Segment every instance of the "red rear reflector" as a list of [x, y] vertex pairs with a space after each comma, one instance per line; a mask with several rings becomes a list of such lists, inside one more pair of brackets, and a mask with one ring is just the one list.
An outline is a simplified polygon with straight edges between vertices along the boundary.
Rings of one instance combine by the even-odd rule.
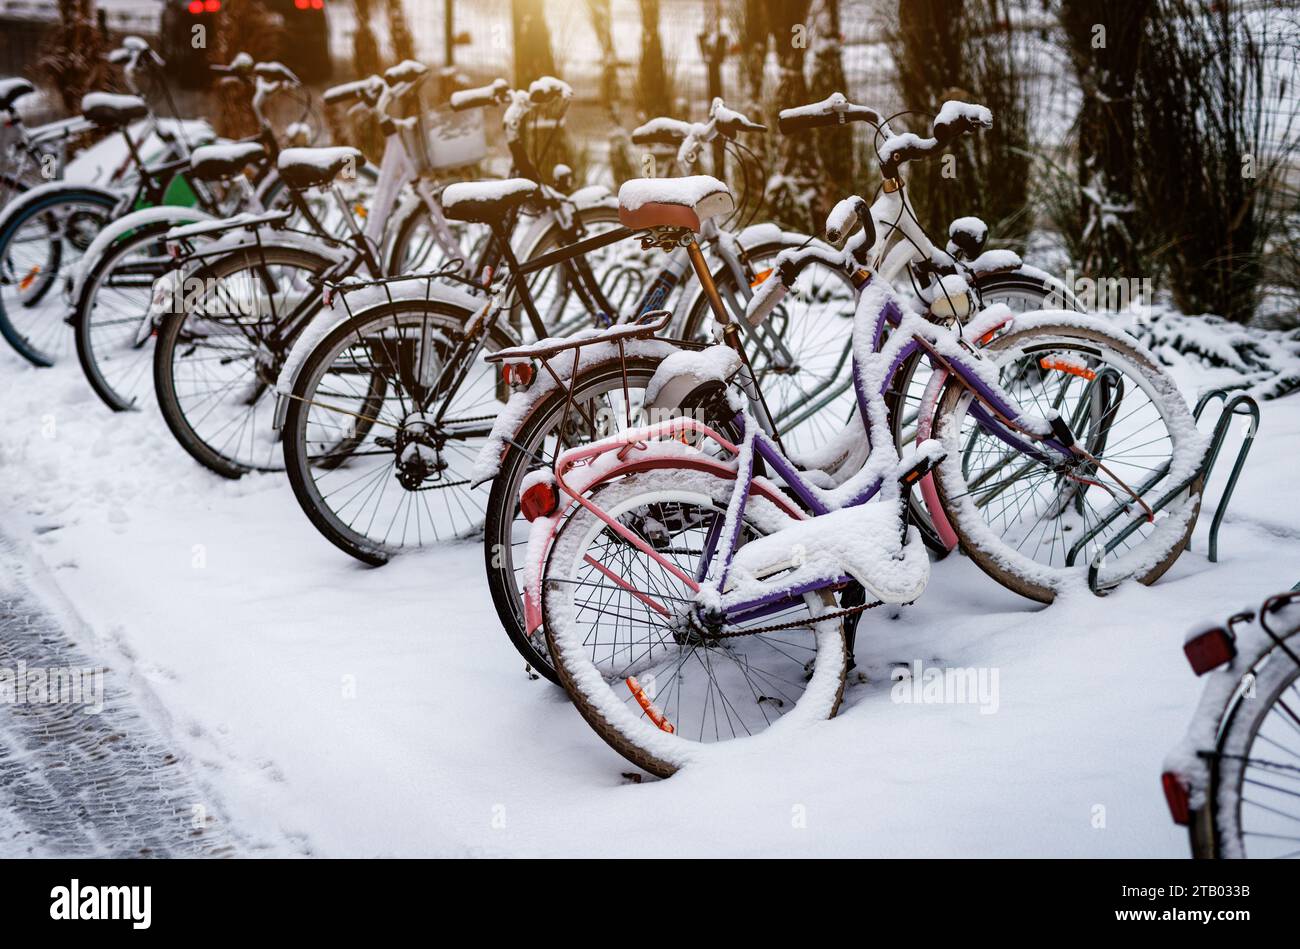
[[295, 8], [302, 10], [308, 9], [309, 5], [309, 0], [295, 0]]
[[200, 15], [203, 11], [203, 0], [191, 0], [187, 8], [189, 13], [193, 15]]
[[323, 9], [323, 0], [311, 0], [311, 8], [315, 10], [319, 10]]
[[525, 388], [531, 384], [535, 375], [534, 367], [529, 363], [504, 363], [502, 369], [502, 376], [507, 385], [513, 389]]
[[1200, 676], [1229, 662], [1236, 654], [1234, 639], [1228, 631], [1220, 627], [1215, 627], [1188, 638], [1184, 644], [1184, 652], [1195, 674]]
[[559, 503], [558, 492], [554, 483], [542, 481], [534, 484], [524, 491], [520, 499], [520, 505], [521, 511], [526, 519], [531, 522], [541, 517], [548, 517], [557, 510]]
[[213, 13], [218, 12], [221, 8], [221, 0], [205, 0], [204, 7], [205, 12]]
[[1186, 827], [1190, 822], [1190, 805], [1188, 791], [1177, 775], [1172, 772], [1164, 772], [1161, 777], [1162, 785], [1171, 816], [1175, 823]]

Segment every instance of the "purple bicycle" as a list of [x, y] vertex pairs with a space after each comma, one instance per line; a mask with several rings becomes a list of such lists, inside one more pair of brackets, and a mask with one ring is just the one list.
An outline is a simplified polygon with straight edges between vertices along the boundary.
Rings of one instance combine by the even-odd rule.
[[[1199, 509], [1199, 467], [1205, 446], [1178, 391], [1132, 340], [1105, 322], [1064, 310], [1017, 314], [995, 305], [964, 323], [939, 324], [909, 311], [859, 259], [873, 242], [865, 201], [852, 199], [831, 216], [839, 234], [854, 209], [862, 225], [838, 260], [858, 288], [853, 332], [854, 432], [828, 452], [841, 472], [849, 452], [857, 471], [845, 479], [793, 461], [749, 414], [754, 399], [736, 329], [721, 306], [714, 310], [726, 345], [679, 357], [662, 372], [712, 380], [735, 417], [730, 438], [694, 418], [676, 418], [562, 452], [552, 471], [534, 473], [523, 486], [534, 510], [525, 574], [527, 626], [543, 628], [559, 677], [587, 722], [616, 750], [650, 773], [664, 776], [741, 738], [764, 741], [835, 713], [842, 697], [850, 643], [863, 610], [882, 603], [910, 603], [923, 592], [929, 576], [929, 556], [906, 515], [911, 487], [933, 472], [936, 497], [967, 551], [983, 568], [1049, 600], [1057, 590], [1088, 577], [1096, 590], [1133, 578], [1149, 582], [1164, 572], [1185, 546]], [[926, 437], [901, 458], [891, 434], [888, 396], [902, 368], [918, 353], [927, 359], [943, 387]], [[627, 184], [643, 222], [665, 236], [696, 198], [671, 182]], [[750, 302], [747, 319], [760, 320], [809, 261], [827, 262], [826, 250], [785, 251], [773, 276]]]

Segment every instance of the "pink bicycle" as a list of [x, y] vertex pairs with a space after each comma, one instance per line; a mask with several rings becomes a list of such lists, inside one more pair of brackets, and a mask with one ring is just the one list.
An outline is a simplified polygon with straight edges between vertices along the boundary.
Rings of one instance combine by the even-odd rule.
[[[727, 346], [681, 358], [674, 369], [696, 381], [716, 372], [734, 416], [730, 438], [692, 417], [641, 427], [561, 453], [552, 471], [532, 474], [522, 487], [533, 513], [525, 573], [525, 614], [530, 632], [542, 626], [558, 675], [582, 715], [604, 740], [638, 766], [662, 777], [703, 756], [720, 754], [738, 737], [763, 742], [834, 714], [842, 697], [850, 643], [863, 610], [882, 603], [910, 603], [922, 593], [929, 577], [929, 558], [906, 514], [913, 485], [934, 473], [933, 503], [981, 568], [1045, 599], [1088, 576], [1096, 590], [1133, 578], [1149, 583], [1165, 571], [1186, 545], [1198, 513], [1204, 444], [1177, 389], [1132, 339], [1099, 319], [1060, 310], [1016, 315], [997, 305], [961, 324], [942, 325], [909, 312], [860, 259], [875, 240], [865, 202], [853, 198], [833, 213], [831, 230], [842, 234], [853, 211], [862, 225], [838, 260], [858, 288], [852, 352], [856, 410], [849, 435], [827, 453], [842, 476], [795, 464], [750, 415], [755, 396], [736, 328], [722, 307], [713, 308]], [[693, 179], [627, 183], [619, 199], [633, 198], [638, 225], [688, 246], [716, 188]], [[892, 438], [887, 396], [901, 369], [919, 351], [941, 380], [925, 428], [932, 433], [902, 459]], [[775, 273], [749, 303], [748, 320], [761, 320], [805, 265], [828, 260], [825, 249], [783, 252]], [[891, 154], [918, 158], [939, 144], [921, 141]], [[842, 477], [845, 454], [855, 447], [856, 473]]]

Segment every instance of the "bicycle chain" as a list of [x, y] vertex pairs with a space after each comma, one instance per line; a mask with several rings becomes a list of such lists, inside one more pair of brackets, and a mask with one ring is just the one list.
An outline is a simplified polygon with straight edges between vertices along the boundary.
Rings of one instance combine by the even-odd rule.
[[[710, 634], [710, 638], [721, 639], [738, 637], [805, 627], [810, 625], [809, 620], [805, 619], [765, 627]], [[883, 605], [883, 600], [872, 603], [848, 608], [816, 617], [814, 622], [818, 623], [845, 618]]]

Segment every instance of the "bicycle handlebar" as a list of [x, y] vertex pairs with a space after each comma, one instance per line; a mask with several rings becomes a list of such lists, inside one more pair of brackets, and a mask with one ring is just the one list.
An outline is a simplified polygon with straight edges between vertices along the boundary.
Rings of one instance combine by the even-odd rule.
[[323, 102], [333, 105], [342, 105], [360, 103], [373, 107], [379, 103], [385, 84], [380, 77], [372, 75], [364, 79], [338, 85], [327, 89], [322, 96]]
[[632, 131], [630, 138], [633, 144], [653, 146], [653, 145], [678, 146], [691, 133], [691, 123], [665, 116], [661, 116], [650, 120]]
[[924, 139], [914, 133], [905, 133], [890, 137], [881, 147], [879, 154], [882, 172], [886, 179], [895, 178], [902, 165], [910, 161], [925, 159], [939, 153], [960, 135], [980, 129], [992, 128], [992, 113], [984, 106], [949, 100], [944, 103], [932, 124], [932, 138]]
[[865, 122], [890, 134], [886, 120], [876, 110], [850, 102], [843, 94], [837, 92], [819, 102], [783, 110], [778, 114], [778, 130], [785, 135], [810, 129], [842, 125], [849, 122]]
[[510, 88], [506, 80], [498, 78], [488, 85], [481, 87], [459, 90], [451, 94], [449, 103], [451, 108], [456, 111], [462, 111], [504, 103], [506, 95]]

